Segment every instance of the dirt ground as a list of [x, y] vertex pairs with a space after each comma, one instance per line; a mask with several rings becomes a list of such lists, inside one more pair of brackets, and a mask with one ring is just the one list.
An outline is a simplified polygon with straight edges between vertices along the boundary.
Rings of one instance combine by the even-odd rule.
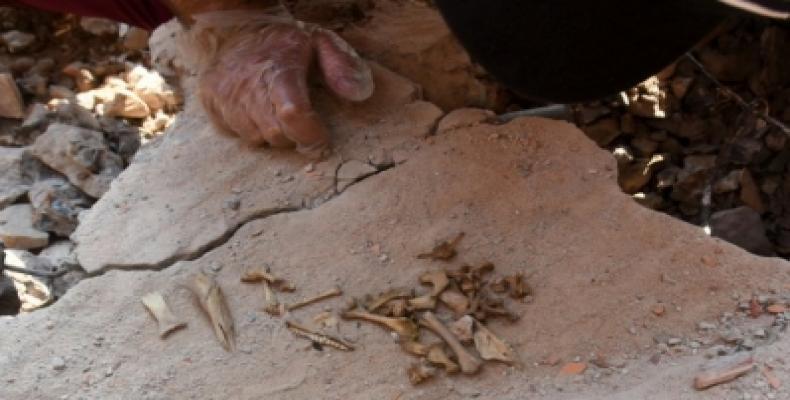
[[[522, 118], [503, 125], [488, 123], [482, 110], [462, 109], [451, 111], [427, 101], [419, 86], [383, 61], [374, 65], [377, 93], [362, 105], [341, 103], [317, 89], [316, 105], [332, 129], [335, 153], [317, 164], [290, 152], [248, 148], [213, 131], [185, 85], [187, 105], [167, 134], [143, 147], [109, 190], [82, 219], [73, 236], [79, 261], [89, 275], [52, 306], [32, 313], [0, 319], [0, 364], [4, 399], [253, 399], [594, 399], [790, 399], [786, 312], [768, 313], [763, 308], [790, 303], [790, 270], [785, 259], [759, 257], [706, 234], [700, 228], [640, 206], [618, 188], [616, 161], [572, 124], [550, 120]], [[492, 321], [489, 328], [513, 346], [521, 363], [515, 366], [489, 362], [475, 376], [441, 374], [417, 387], [410, 384], [405, 371], [417, 359], [403, 352], [390, 333], [374, 325], [342, 320], [321, 328], [315, 317], [338, 316], [347, 299], [415, 283], [422, 272], [491, 261], [502, 274], [523, 273], [534, 292], [528, 299], [511, 302], [519, 321]], [[262, 311], [262, 288], [238, 281], [245, 268], [264, 264], [296, 285], [297, 292], [278, 294], [287, 303], [339, 286], [344, 295], [275, 318]], [[217, 277], [235, 321], [237, 349], [230, 353], [222, 349], [187, 286], [200, 270]], [[691, 383], [703, 364], [752, 353], [756, 367], [741, 379], [703, 391], [694, 390]], [[160, 291], [188, 327], [160, 340], [155, 322], [139, 300], [151, 291]], [[342, 352], [295, 337], [285, 326], [285, 320], [299, 321], [353, 343], [355, 351]], [[416, 259], [418, 254], [463, 231], [457, 259], [447, 262]], [[584, 364], [581, 373], [562, 373], [569, 363]]]

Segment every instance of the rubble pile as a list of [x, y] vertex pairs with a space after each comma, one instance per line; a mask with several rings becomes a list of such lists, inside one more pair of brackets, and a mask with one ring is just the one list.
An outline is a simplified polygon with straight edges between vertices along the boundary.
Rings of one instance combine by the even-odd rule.
[[790, 28], [766, 21], [747, 19], [732, 22], [724, 32], [705, 46], [637, 86], [621, 94], [618, 99], [581, 105], [578, 115], [578, 123], [597, 144], [612, 151], [618, 162], [620, 187], [638, 202], [648, 207], [709, 228], [713, 234], [757, 254], [790, 257], [790, 149], [787, 143], [790, 138], [790, 67], [786, 55], [790, 53]]
[[[161, 75], [151, 69], [147, 45], [149, 32], [103, 19], [56, 15], [21, 8], [0, 7], [0, 166], [0, 239], [5, 244], [8, 266], [60, 274], [55, 278], [27, 276], [23, 273], [7, 271], [22, 301], [21, 308], [25, 312], [49, 304], [84, 275], [71, 252], [73, 245], [68, 239], [79, 223], [79, 214], [87, 209], [108, 190], [112, 181], [127, 166], [141, 145], [161, 134], [172, 124], [181, 104], [179, 94]], [[45, 256], [53, 246], [62, 254], [55, 258]], [[16, 314], [14, 307], [6, 307], [0, 314]]]

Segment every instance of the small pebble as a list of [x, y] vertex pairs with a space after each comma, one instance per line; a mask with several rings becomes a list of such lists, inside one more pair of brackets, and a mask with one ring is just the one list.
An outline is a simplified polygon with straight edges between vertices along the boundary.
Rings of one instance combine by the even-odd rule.
[[66, 367], [66, 363], [65, 361], [62, 357], [56, 356], [51, 359], [51, 360], [50, 364], [52, 369], [56, 371], [61, 371], [65, 369]]

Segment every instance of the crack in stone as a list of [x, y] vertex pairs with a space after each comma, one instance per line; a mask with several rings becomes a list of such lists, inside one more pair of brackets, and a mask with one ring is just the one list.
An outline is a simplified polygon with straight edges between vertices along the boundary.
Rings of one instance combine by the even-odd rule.
[[111, 271], [162, 271], [182, 261], [193, 261], [201, 258], [212, 251], [224, 245], [241, 229], [249, 223], [269, 218], [278, 215], [316, 209], [337, 198], [353, 186], [401, 164], [394, 164], [378, 167], [375, 172], [352, 182], [342, 191], [338, 192], [336, 188], [338, 167], [334, 175], [335, 183], [331, 196], [314, 207], [303, 206], [284, 207], [262, 210], [255, 213], [240, 221], [216, 238], [202, 245], [196, 250], [185, 253], [177, 253], [155, 264], [124, 264], [114, 265], [110, 264], [93, 273], [89, 273], [85, 278], [85, 280], [101, 276]]

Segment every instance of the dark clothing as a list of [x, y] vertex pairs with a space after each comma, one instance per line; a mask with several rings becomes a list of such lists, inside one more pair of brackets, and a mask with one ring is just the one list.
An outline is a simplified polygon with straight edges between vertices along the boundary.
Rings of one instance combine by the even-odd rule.
[[157, 0], [0, 0], [0, 4], [19, 5], [24, 5], [48, 11], [77, 14], [83, 16], [102, 17], [126, 23], [150, 30], [167, 21], [173, 17], [171, 11], [161, 2]]

